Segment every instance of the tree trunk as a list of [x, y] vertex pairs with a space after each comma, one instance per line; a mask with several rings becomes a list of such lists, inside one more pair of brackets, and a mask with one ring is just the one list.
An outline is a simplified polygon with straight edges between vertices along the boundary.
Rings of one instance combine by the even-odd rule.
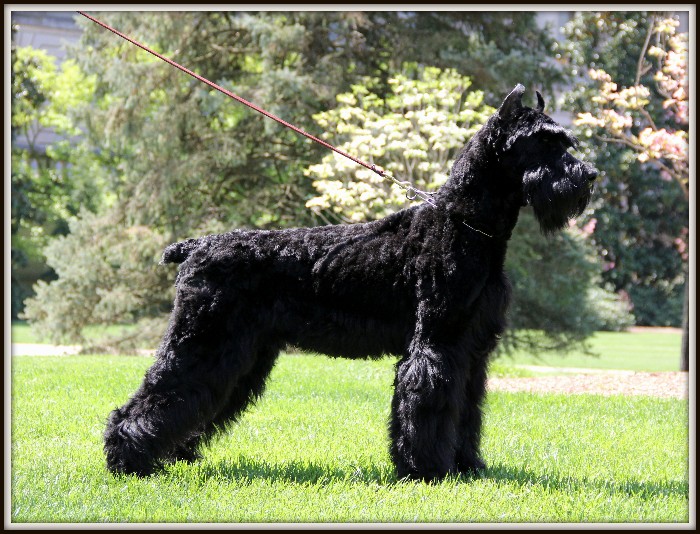
[[689, 291], [690, 279], [688, 275], [686, 275], [685, 293], [683, 311], [683, 328], [681, 352], [680, 365], [680, 370], [685, 372], [689, 371]]

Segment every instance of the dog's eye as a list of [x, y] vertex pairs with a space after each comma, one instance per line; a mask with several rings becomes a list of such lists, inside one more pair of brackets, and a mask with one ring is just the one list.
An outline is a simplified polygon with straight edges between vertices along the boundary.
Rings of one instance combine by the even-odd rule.
[[556, 138], [550, 137], [544, 137], [543, 142], [545, 147], [550, 150], [565, 150], [567, 148], [561, 140]]

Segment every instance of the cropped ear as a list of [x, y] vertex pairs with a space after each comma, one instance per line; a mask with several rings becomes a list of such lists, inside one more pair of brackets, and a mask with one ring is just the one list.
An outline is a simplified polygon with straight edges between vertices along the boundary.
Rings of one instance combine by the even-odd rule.
[[516, 111], [522, 108], [522, 97], [525, 91], [525, 87], [521, 84], [517, 84], [515, 88], [510, 92], [503, 102], [498, 111], [498, 116], [504, 119], [507, 118]]
[[536, 91], [537, 99], [537, 105], [536, 110], [541, 113], [544, 111], [545, 107], [545, 102], [542, 96], [539, 91]]

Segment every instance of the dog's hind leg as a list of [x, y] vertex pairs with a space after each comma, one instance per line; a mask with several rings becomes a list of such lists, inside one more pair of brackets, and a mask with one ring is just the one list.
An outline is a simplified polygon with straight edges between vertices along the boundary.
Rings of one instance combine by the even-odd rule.
[[169, 365], [167, 358], [159, 358], [149, 370], [141, 386], [126, 404], [111, 413], [105, 433], [105, 451], [108, 469], [115, 473], [135, 474], [145, 476], [162, 466], [163, 462], [186, 443], [197, 439], [201, 433], [202, 422], [212, 418], [215, 412], [214, 400], [218, 393], [213, 390], [210, 377], [192, 370], [185, 374]]
[[213, 274], [197, 266], [180, 274], [177, 295], [169, 327], [159, 348], [154, 365], [148, 370], [141, 386], [125, 405], [111, 413], [105, 433], [105, 451], [108, 469], [113, 472], [149, 475], [166, 461], [180, 458], [190, 460], [196, 459], [197, 442], [212, 428], [212, 422], [226, 406], [241, 378], [250, 373], [254, 366], [256, 345], [260, 332], [240, 315], [243, 305], [233, 292], [226, 292], [213, 267]]
[[240, 356], [224, 352], [216, 358], [190, 354], [188, 362], [201, 358], [200, 365], [179, 366], [176, 354], [161, 355], [147, 373], [143, 384], [124, 406], [111, 413], [105, 434], [105, 451], [109, 470], [116, 473], [136, 474], [144, 477], [159, 468], [166, 462], [179, 459], [191, 461], [196, 459], [198, 446], [201, 440], [209, 436], [216, 428], [215, 420], [234, 398], [242, 397], [238, 392], [241, 373], [225, 363]]
[[249, 403], [262, 394], [266, 380], [279, 352], [268, 347], [261, 349], [252, 334], [256, 329], [251, 325], [234, 328], [229, 325], [227, 340], [216, 340], [210, 332], [182, 343], [175, 342], [171, 329], [159, 351], [157, 360], [147, 373], [142, 385], [125, 406], [112, 412], [105, 434], [105, 450], [108, 468], [114, 472], [148, 475], [165, 463], [178, 460], [193, 461], [199, 457], [198, 447], [227, 422], [235, 419]]
[[208, 424], [202, 426], [202, 430], [185, 443], [177, 447], [169, 456], [172, 461], [182, 460], [188, 462], [192, 462], [200, 458], [199, 449], [203, 443], [207, 442], [216, 432], [224, 428], [229, 424], [235, 422], [246, 409], [250, 405], [262, 396], [267, 379], [276, 361], [280, 350], [270, 347], [265, 347], [256, 351], [256, 356], [251, 370], [235, 383], [230, 385], [230, 393], [226, 401], [217, 414]]

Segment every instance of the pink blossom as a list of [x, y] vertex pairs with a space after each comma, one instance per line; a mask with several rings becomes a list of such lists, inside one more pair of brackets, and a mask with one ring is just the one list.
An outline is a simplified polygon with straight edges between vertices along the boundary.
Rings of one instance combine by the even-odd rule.
[[596, 226], [597, 222], [597, 218], [592, 218], [581, 228], [582, 234], [587, 237], [588, 237], [594, 233]]
[[687, 159], [687, 154], [688, 144], [685, 138], [685, 132], [681, 131], [669, 132], [665, 129], [655, 130], [647, 126], [638, 136], [639, 143], [646, 149], [646, 157], [637, 159], [644, 162], [650, 158], [657, 159], [663, 158], [676, 159]]
[[617, 292], [617, 294], [619, 298], [622, 303], [626, 304], [627, 307], [629, 311], [633, 310], [634, 306], [633, 302], [628, 292], [622, 289]]
[[595, 117], [590, 113], [579, 113], [577, 119], [574, 120], [574, 124], [579, 125], [589, 125], [601, 127], [601, 128], [605, 126], [605, 122], [603, 119], [599, 119]]
[[660, 176], [662, 180], [669, 182], [673, 180], [673, 178], [671, 174], [667, 171], [664, 169], [663, 168], [660, 172]]
[[688, 261], [688, 245], [687, 241], [688, 237], [688, 228], [682, 228], [680, 236], [674, 239], [674, 242], [676, 249], [679, 253], [684, 261]]

